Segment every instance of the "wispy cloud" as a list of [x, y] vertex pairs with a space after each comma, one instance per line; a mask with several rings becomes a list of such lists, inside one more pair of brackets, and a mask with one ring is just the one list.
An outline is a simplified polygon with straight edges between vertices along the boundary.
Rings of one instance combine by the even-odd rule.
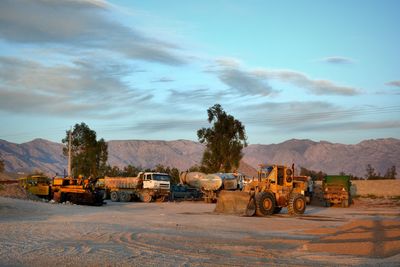
[[325, 101], [313, 101], [301, 102], [297, 101], [289, 102], [267, 102], [256, 105], [252, 105], [239, 107], [244, 113], [243, 122], [247, 125], [253, 125], [269, 129], [271, 131], [280, 132], [284, 127], [285, 131], [318, 132], [323, 132], [341, 130], [355, 130], [388, 129], [400, 127], [400, 120], [387, 120], [378, 122], [374, 121], [366, 121], [365, 118], [372, 115], [383, 114], [391, 114], [400, 112], [400, 106], [389, 106], [385, 107], [367, 106], [363, 106], [351, 108], [344, 108]]
[[179, 103], [179, 106], [189, 106], [193, 110], [197, 106], [204, 108], [204, 106], [211, 106], [216, 103], [221, 102], [228, 94], [224, 91], [219, 91], [211, 90], [207, 88], [198, 88], [200, 89], [185, 90], [185, 91], [173, 89], [170, 90], [169, 102]]
[[76, 61], [71, 65], [63, 65], [47, 66], [37, 62], [9, 57], [0, 57], [0, 109], [7, 112], [45, 114], [49, 116], [73, 116], [77, 114], [82, 114], [99, 118], [111, 113], [122, 114], [124, 109], [115, 107], [112, 103], [120, 103], [119, 107], [129, 103], [131, 104], [140, 99], [151, 99], [151, 95], [134, 89], [123, 82], [119, 73], [129, 72], [130, 68], [124, 65], [115, 63], [106, 64], [98, 62]]
[[182, 49], [176, 44], [152, 38], [137, 29], [125, 26], [111, 19], [111, 13], [112, 7], [103, 1], [85, 0], [76, 1], [60, 0], [56, 1], [30, 0], [23, 1], [3, 0], [0, 4], [0, 38], [9, 42], [35, 45], [52, 44], [50, 45], [71, 46], [80, 49], [101, 49], [120, 54], [128, 58], [171, 65], [179, 65], [187, 63], [185, 57], [180, 55]]
[[388, 86], [396, 87], [400, 88], [400, 80], [396, 80], [398, 81], [391, 81], [384, 84]]
[[340, 65], [343, 64], [353, 64], [355, 61], [352, 59], [347, 57], [337, 56], [333, 56], [329, 57], [326, 57], [319, 60], [318, 61], [327, 63]]
[[198, 129], [207, 125], [206, 120], [187, 119], [175, 118], [166, 118], [166, 119], [155, 121], [157, 120], [139, 122], [133, 127], [127, 129], [127, 130], [134, 131], [140, 133], [151, 133], [168, 131], [173, 130], [178, 130], [184, 132], [194, 132]]
[[389, 120], [387, 121], [374, 122], [368, 121], [346, 121], [336, 122], [324, 123], [309, 125], [295, 125], [292, 129], [296, 131], [309, 132], [329, 132], [352, 131], [364, 131], [368, 130], [389, 129], [395, 129], [400, 128], [400, 120]]
[[154, 83], [165, 83], [174, 82], [175, 80], [171, 78], [167, 77], [162, 77], [158, 79], [151, 81]]
[[252, 73], [232, 68], [226, 68], [218, 71], [218, 78], [224, 83], [232, 90], [239, 94], [248, 95], [262, 95], [266, 96], [271, 94], [274, 90], [272, 88], [267, 82], [266, 80], [261, 79]]
[[245, 69], [240, 65], [240, 61], [230, 58], [219, 58], [215, 60], [216, 65], [212, 65], [208, 67], [207, 72], [216, 74], [220, 81], [227, 85], [231, 90], [243, 95], [256, 95], [271, 96], [280, 92], [270, 85], [270, 81], [277, 80], [281, 82], [288, 83], [300, 88], [306, 89], [310, 93], [317, 95], [336, 95], [351, 96], [360, 94], [360, 90], [356, 88], [337, 84], [332, 81], [320, 79], [313, 79], [303, 73], [292, 70], [270, 69], [263, 68], [253, 69]]
[[298, 87], [307, 89], [311, 93], [317, 95], [336, 95], [351, 96], [360, 94], [360, 90], [356, 88], [348, 86], [338, 85], [331, 81], [318, 79], [313, 79], [304, 74], [303, 73], [291, 70], [278, 70], [258, 69], [251, 72], [261, 78], [269, 80], [275, 79], [280, 81], [289, 83], [294, 85]]

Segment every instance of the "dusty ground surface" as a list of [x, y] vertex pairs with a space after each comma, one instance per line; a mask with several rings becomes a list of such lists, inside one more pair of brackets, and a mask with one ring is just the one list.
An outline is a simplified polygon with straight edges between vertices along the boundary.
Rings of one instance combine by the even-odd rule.
[[102, 207], [55, 204], [0, 197], [0, 266], [171, 266], [238, 266], [293, 265], [300, 266], [343, 265], [400, 266], [400, 206], [390, 201], [357, 200], [355, 205], [346, 209], [330, 207], [309, 206], [302, 217], [289, 217], [284, 209], [281, 214], [268, 217], [242, 217], [231, 215], [220, 215], [212, 213], [215, 205], [198, 202], [158, 203], [109, 203]]

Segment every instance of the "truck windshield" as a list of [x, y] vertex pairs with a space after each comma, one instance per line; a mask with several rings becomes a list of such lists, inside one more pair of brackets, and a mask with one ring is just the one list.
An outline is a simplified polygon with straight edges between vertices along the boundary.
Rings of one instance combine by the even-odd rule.
[[160, 181], [170, 181], [170, 177], [169, 175], [153, 174], [153, 180]]

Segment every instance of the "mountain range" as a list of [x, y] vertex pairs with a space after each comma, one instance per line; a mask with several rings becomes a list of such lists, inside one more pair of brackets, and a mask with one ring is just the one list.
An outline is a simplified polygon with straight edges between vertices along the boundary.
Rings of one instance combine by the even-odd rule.
[[[359, 176], [364, 176], [366, 172], [366, 165], [370, 164], [383, 175], [390, 166], [395, 166], [399, 171], [400, 163], [400, 140], [391, 138], [384, 139], [366, 140], [354, 145], [347, 145], [323, 141], [317, 142], [309, 140], [302, 140], [292, 139], [282, 143], [265, 145], [259, 144], [251, 144], [243, 150], [244, 154], [240, 169], [249, 175], [254, 175], [254, 171], [260, 163], [290, 164], [295, 163], [297, 167], [301, 166], [306, 168], [331, 174], [337, 174], [343, 172]], [[125, 141], [108, 141], [108, 148], [109, 156], [108, 161], [110, 165], [122, 167], [129, 164], [146, 168], [152, 168], [159, 164], [185, 170], [196, 164], [200, 164], [204, 146], [200, 143], [186, 140], [166, 141], [136, 140], [127, 140]], [[61, 174], [67, 167], [67, 159], [62, 153], [63, 144], [57, 143], [42, 139], [36, 139], [30, 142], [19, 144], [13, 143], [0, 139], [0, 154], [5, 163], [6, 172], [22, 172], [27, 173], [37, 170], [52, 175], [56, 173]]]

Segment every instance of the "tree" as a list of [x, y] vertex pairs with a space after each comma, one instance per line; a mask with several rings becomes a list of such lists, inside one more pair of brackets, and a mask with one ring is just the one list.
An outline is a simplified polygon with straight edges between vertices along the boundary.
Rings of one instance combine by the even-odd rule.
[[396, 171], [396, 166], [393, 165], [392, 167], [387, 169], [386, 174], [384, 176], [385, 179], [396, 179], [397, 172]]
[[107, 165], [104, 175], [110, 177], [115, 177], [122, 176], [122, 171], [118, 168], [120, 167], [116, 166]]
[[[108, 146], [103, 138], [97, 141], [96, 136], [96, 132], [90, 129], [83, 121], [81, 124], [75, 124], [72, 134], [71, 150], [72, 152], [71, 166], [73, 170], [73, 175], [76, 176], [81, 174], [85, 176], [92, 176], [96, 177], [104, 175], [107, 168], [106, 164], [108, 156]], [[61, 141], [66, 145], [63, 149], [64, 155], [68, 156], [68, 147], [70, 130], [66, 131], [66, 137]]]
[[141, 168], [138, 168], [132, 165], [127, 165], [129, 166], [125, 166], [123, 170], [123, 176], [130, 177], [136, 177], [140, 171]]
[[300, 175], [305, 176], [309, 176], [315, 181], [320, 181], [324, 179], [327, 175], [327, 174], [321, 171], [317, 172], [313, 170], [310, 170], [304, 167], [300, 167]]
[[0, 173], [4, 172], [5, 168], [4, 160], [0, 160]]
[[208, 116], [208, 122], [214, 125], [210, 128], [205, 128], [199, 129], [197, 133], [199, 141], [207, 146], [203, 154], [201, 169], [206, 172], [217, 172], [219, 171], [230, 172], [234, 169], [238, 169], [240, 161], [243, 156], [242, 149], [247, 146], [247, 139], [244, 125], [238, 120], [237, 120], [232, 116], [227, 114], [219, 104], [216, 104], [207, 110]]
[[165, 173], [169, 174], [171, 177], [171, 184], [178, 184], [180, 180], [179, 175], [180, 173], [178, 169], [174, 167], [173, 168], [167, 167], [162, 166], [164, 165], [159, 164], [157, 165], [156, 166], [154, 170], [151, 170], [155, 172]]
[[373, 168], [371, 164], [367, 164], [366, 169], [366, 174], [365, 176], [367, 180], [376, 180], [380, 178], [379, 176], [381, 175], [376, 174], [375, 169]]

